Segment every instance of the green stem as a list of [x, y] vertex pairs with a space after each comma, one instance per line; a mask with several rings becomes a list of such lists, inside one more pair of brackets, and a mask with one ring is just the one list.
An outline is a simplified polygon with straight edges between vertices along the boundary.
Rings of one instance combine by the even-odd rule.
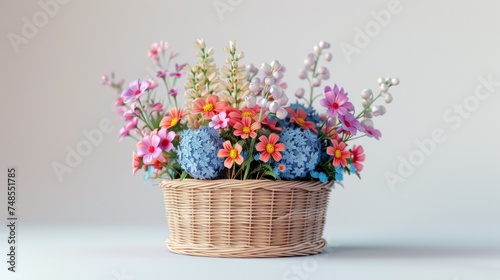
[[367, 110], [371, 110], [371, 106], [377, 99], [381, 97], [381, 93], [379, 93], [360, 113], [356, 116], [356, 119], [359, 119]]
[[[253, 152], [255, 144], [256, 138], [260, 135], [256, 135], [258, 136], [254, 138], [252, 138], [251, 143], [249, 149], [248, 157], [252, 160], [253, 156]], [[248, 177], [248, 172], [249, 174], [251, 160], [250, 160], [248, 164], [245, 168], [245, 172], [243, 178], [243, 180], [246, 180]], [[258, 122], [261, 123], [263, 114], [264, 108], [261, 108], [259, 114]], [[266, 85], [263, 90], [264, 96], [263, 94], [263, 98], [267, 98], [268, 96], [268, 92], [266, 95], [267, 86], [268, 85]]]
[[309, 106], [311, 109], [314, 100], [313, 95], [314, 88], [312, 84], [312, 79], [316, 77], [316, 71], [320, 56], [321, 56], [321, 49], [320, 49], [318, 54], [316, 54], [315, 60], [312, 72], [311, 80], [309, 80], [310, 86], [310, 91]]

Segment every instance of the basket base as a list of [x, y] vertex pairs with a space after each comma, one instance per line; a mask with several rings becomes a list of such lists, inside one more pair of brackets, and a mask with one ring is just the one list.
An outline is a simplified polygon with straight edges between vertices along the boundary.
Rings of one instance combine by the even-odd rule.
[[169, 250], [175, 253], [197, 256], [216, 257], [241, 258], [267, 258], [293, 256], [301, 256], [312, 255], [321, 253], [328, 243], [322, 238], [320, 242], [314, 243], [305, 243], [288, 246], [268, 246], [262, 247], [240, 246], [228, 246], [224, 247], [220, 246], [201, 246], [198, 244], [176, 244], [168, 240], [165, 242]]

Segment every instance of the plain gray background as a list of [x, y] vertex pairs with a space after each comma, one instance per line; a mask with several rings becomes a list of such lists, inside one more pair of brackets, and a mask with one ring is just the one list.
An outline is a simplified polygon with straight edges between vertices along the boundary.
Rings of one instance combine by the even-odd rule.
[[[212, 279], [327, 279], [497, 279], [500, 275], [500, 222], [498, 159], [500, 70], [499, 1], [256, 1], [245, 0], [171, 1], [4, 1], [0, 2], [0, 93], [0, 117], [2, 132], [1, 178], [5, 182], [8, 165], [18, 167], [19, 274], [6, 273], [6, 264], [0, 266], [0, 271], [12, 279], [192, 279], [198, 273]], [[168, 233], [161, 190], [157, 187], [149, 188], [140, 175], [132, 176], [131, 157], [135, 142], [129, 138], [118, 144], [118, 131], [123, 124], [113, 111], [114, 92], [100, 85], [100, 76], [113, 70], [128, 81], [147, 77], [150, 61], [147, 55], [151, 43], [166, 39], [173, 50], [181, 53], [177, 62], [195, 62], [193, 42], [202, 36], [214, 50], [217, 64], [222, 65], [225, 55], [222, 49], [232, 39], [237, 40], [237, 48], [246, 54], [245, 62], [257, 65], [277, 59], [289, 69], [285, 75], [290, 96], [305, 83], [296, 77], [306, 54], [322, 39], [332, 44], [333, 61], [328, 64], [331, 74], [328, 86], [336, 83], [345, 88], [356, 106], [360, 105], [359, 93], [365, 88], [377, 89], [376, 79], [381, 76], [399, 77], [402, 83], [392, 90], [394, 102], [387, 107], [387, 115], [374, 120], [383, 135], [380, 141], [365, 139], [358, 142], [365, 147], [367, 158], [361, 181], [351, 176], [345, 180], [345, 189], [337, 187], [332, 191], [325, 234], [330, 246], [326, 254], [315, 257], [260, 260], [207, 259], [176, 255], [167, 251], [163, 242]], [[99, 129], [99, 123], [112, 121], [112, 130], [75, 166], [59, 180], [52, 166], [55, 161], [64, 164], [68, 148], [75, 149], [86, 138], [83, 132]], [[416, 142], [429, 140], [437, 129], [445, 138], [423, 157]], [[377, 24], [376, 15], [393, 4], [398, 7], [389, 20]], [[418, 159], [413, 172], [399, 173], [401, 161]], [[6, 251], [6, 226], [0, 226], [0, 245], [2, 256]], [[388, 172], [401, 176], [404, 180], [391, 187], [385, 177]], [[1, 216], [6, 218], [6, 193], [0, 190]], [[360, 30], [366, 34], [367, 27], [370, 35], [363, 45], [356, 41]], [[348, 56], [342, 49], [349, 44], [358, 51]], [[13, 34], [25, 39], [18, 46], [11, 42]], [[27, 20], [37, 29], [23, 34]], [[307, 268], [305, 274], [293, 272], [295, 266]], [[42, 5], [54, 2], [48, 13]], [[488, 88], [482, 80], [494, 81]]]

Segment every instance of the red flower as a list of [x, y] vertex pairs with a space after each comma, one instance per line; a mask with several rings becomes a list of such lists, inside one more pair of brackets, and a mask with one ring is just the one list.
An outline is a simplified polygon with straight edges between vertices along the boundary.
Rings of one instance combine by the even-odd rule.
[[357, 172], [361, 172], [363, 168], [363, 164], [362, 163], [365, 159], [365, 157], [364, 150], [362, 146], [353, 145], [352, 154], [352, 160]]
[[333, 146], [327, 147], [327, 154], [333, 156], [333, 165], [336, 166], [342, 165], [344, 167], [348, 166], [347, 165], [346, 157], [347, 159], [350, 155], [350, 152], [346, 150], [345, 151], [346, 145], [344, 142], [337, 142], [336, 140], [332, 140]]
[[316, 125], [312, 122], [310, 121], [306, 121], [307, 116], [306, 112], [299, 108], [296, 113], [290, 108], [286, 108], [287, 112], [291, 115], [291, 117], [290, 121], [299, 125], [302, 129], [307, 130], [311, 130], [316, 133], [317, 133]]

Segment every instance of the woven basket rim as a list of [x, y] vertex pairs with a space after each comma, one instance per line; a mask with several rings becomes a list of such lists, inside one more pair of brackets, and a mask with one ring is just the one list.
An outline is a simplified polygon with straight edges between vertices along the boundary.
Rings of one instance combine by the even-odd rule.
[[325, 183], [319, 181], [281, 180], [266, 180], [250, 179], [246, 180], [228, 179], [203, 180], [197, 179], [185, 179], [165, 180], [167, 179], [161, 181], [159, 185], [162, 189], [169, 188], [207, 189], [243, 188], [246, 189], [267, 189], [275, 191], [288, 191], [291, 189], [301, 189], [315, 191], [324, 188], [330, 189], [333, 185], [333, 180]]

